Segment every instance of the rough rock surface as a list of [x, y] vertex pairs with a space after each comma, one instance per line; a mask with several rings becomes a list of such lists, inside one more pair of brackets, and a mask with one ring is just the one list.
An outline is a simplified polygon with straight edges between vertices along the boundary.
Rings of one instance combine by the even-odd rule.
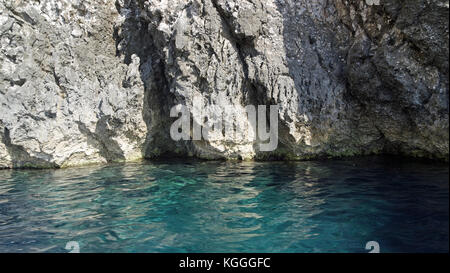
[[116, 42], [114, 38], [114, 25], [120, 18], [114, 3], [108, 0], [74, 1], [17, 1], [1, 0], [0, 5], [0, 145], [0, 167], [44, 167], [65, 166], [91, 163], [138, 159], [142, 157], [142, 149], [147, 131], [142, 115], [144, 91], [139, 72], [139, 60], [136, 56], [129, 65], [124, 64], [123, 60], [116, 56]]
[[[167, 155], [241, 159], [301, 159], [379, 153], [391, 153], [448, 160], [449, 148], [448, 26], [449, 2], [442, 0], [381, 0], [379, 5], [368, 5], [374, 1], [344, 0], [187, 0], [91, 0], [87, 1], [51, 0], [0, 0], [0, 167], [53, 167], [150, 158]], [[206, 102], [219, 105], [279, 105], [279, 146], [274, 152], [260, 152], [256, 141], [172, 141], [168, 130], [175, 119], [170, 117], [170, 108], [177, 104], [192, 105], [194, 98], [199, 96]]]

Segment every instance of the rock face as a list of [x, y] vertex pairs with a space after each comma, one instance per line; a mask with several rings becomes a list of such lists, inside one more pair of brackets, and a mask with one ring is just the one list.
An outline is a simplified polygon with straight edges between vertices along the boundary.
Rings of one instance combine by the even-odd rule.
[[107, 0], [77, 1], [1, 1], [0, 2], [0, 42], [0, 106], [0, 167], [47, 167], [66, 166], [91, 163], [138, 159], [142, 157], [142, 150], [147, 132], [143, 116], [144, 87], [139, 74], [139, 59], [135, 56], [128, 65], [123, 62], [123, 58], [116, 56], [116, 41], [114, 37], [114, 24], [120, 23], [120, 17], [114, 4]]
[[[164, 156], [192, 156], [210, 159], [300, 159], [380, 153], [391, 153], [449, 160], [449, 131], [448, 32], [449, 2], [442, 0], [389, 0], [373, 1], [345, 0], [268, 0], [90, 0], [86, 1], [60, 0], [0, 0], [0, 167], [60, 167], [90, 163], [123, 161]], [[193, 99], [200, 97], [206, 103], [220, 105], [279, 105], [279, 148], [272, 152], [258, 151], [258, 141], [240, 140], [214, 141], [173, 141], [170, 137], [170, 125], [177, 119], [169, 116], [172, 106], [182, 104], [193, 110]], [[238, 115], [239, 121], [246, 121], [246, 115]], [[191, 117], [194, 124], [203, 122], [195, 117]]]

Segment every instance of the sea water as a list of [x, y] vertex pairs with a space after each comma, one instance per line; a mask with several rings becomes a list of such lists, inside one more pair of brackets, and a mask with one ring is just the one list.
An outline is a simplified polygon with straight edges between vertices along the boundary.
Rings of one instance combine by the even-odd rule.
[[447, 164], [414, 162], [382, 157], [370, 157], [342, 160], [295, 162], [214, 162], [192, 161], [161, 161], [51, 170], [0, 170], [0, 252], [69, 252], [66, 248], [69, 242], [75, 242], [80, 252], [366, 252], [366, 242], [376, 241], [380, 252], [449, 252], [449, 169]]

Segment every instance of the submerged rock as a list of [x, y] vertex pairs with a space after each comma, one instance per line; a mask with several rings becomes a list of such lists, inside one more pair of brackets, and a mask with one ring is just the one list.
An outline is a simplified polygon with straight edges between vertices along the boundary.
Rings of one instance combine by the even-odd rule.
[[[269, 0], [156, 0], [22, 1], [0, 0], [0, 167], [60, 167], [92, 163], [125, 161], [169, 155], [197, 157], [211, 159], [303, 159], [379, 153], [391, 153], [448, 160], [449, 147], [448, 114], [448, 1], [399, 0], [364, 1], [352, 0], [317, 1]], [[170, 107], [179, 104], [187, 105], [191, 111], [195, 96], [215, 105], [279, 105], [279, 146], [274, 152], [259, 152], [258, 141], [171, 141], [169, 129], [175, 118], [170, 117]], [[241, 121], [247, 120], [245, 115], [238, 115]]]

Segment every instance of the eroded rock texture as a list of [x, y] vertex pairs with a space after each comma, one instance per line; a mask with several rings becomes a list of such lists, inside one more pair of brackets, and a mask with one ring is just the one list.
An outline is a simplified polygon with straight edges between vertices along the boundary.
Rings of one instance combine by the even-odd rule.
[[[314, 1], [300, 0], [92, 0], [86, 1], [26, 0], [0, 0], [0, 167], [56, 167], [98, 162], [121, 161], [170, 155], [207, 158], [264, 159], [298, 159], [378, 153], [384, 152], [433, 158], [448, 159], [448, 25], [449, 3], [443, 0], [381, 0], [379, 5], [368, 5], [365, 1], [323, 0]], [[195, 96], [201, 96], [205, 102], [220, 105], [279, 104], [279, 146], [274, 152], [259, 152], [257, 141], [240, 140], [226, 141], [171, 141], [169, 127], [175, 119], [170, 117], [170, 108], [178, 103], [191, 107]]]
[[45, 0], [41, 1], [17, 1], [1, 0], [0, 5], [0, 64], [1, 68], [0, 77], [0, 167], [44, 167], [63, 166], [141, 158], [143, 145], [147, 131], [142, 115], [144, 91], [139, 72], [139, 59], [135, 57], [128, 65], [116, 54], [116, 41], [114, 37], [114, 23], [120, 23], [120, 18], [114, 2], [107, 0], [77, 1], [70, 0], [64, 1]]

